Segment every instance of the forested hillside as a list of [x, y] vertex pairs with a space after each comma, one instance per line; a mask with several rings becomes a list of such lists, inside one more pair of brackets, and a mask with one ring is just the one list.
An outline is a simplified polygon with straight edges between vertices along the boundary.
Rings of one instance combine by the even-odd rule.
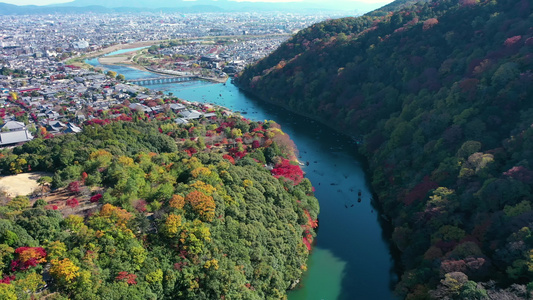
[[245, 70], [236, 81], [244, 89], [263, 99], [315, 118], [334, 128], [363, 139], [359, 150], [368, 158], [372, 185], [382, 208], [394, 227], [392, 240], [401, 253], [402, 275], [396, 290], [399, 296], [409, 299], [472, 299], [516, 297], [527, 298], [533, 288], [533, 212], [532, 208], [533, 154], [533, 20], [531, 2], [527, 0], [436, 0], [410, 6], [406, 0], [392, 7], [401, 8], [391, 13], [385, 9], [360, 17], [326, 21], [302, 30], [271, 55]]
[[[295, 286], [304, 271], [317, 224], [318, 202], [313, 195], [313, 188], [297, 164], [289, 161], [295, 154], [294, 145], [275, 122], [252, 122], [238, 116], [222, 116], [218, 110], [215, 117], [203, 118], [185, 125], [178, 125], [166, 116], [152, 121], [137, 113], [134, 118], [123, 116], [124, 121], [96, 120], [86, 122], [83, 133], [53, 137], [46, 135], [11, 150], [3, 150], [0, 156], [0, 167], [4, 174], [37, 171], [54, 172], [40, 179], [42, 190], [37, 192], [33, 200], [19, 196], [11, 199], [2, 194], [0, 212], [0, 299], [7, 299], [89, 299], [284, 299], [287, 290]], [[68, 199], [60, 203], [35, 200], [50, 193], [63, 195]]]

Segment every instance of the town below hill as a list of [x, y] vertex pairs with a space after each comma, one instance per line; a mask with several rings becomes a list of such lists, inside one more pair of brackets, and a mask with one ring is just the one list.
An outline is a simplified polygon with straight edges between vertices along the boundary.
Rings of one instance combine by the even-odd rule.
[[[211, 58], [222, 54], [222, 47], [236, 60], [240, 57], [258, 59], [273, 49], [265, 45], [282, 42], [274, 34], [290, 32], [323, 17], [304, 15], [251, 14], [240, 15], [141, 15], [50, 15], [24, 19], [7, 16], [0, 17], [0, 162], [1, 184], [27, 185], [35, 189], [1, 189], [0, 197], [0, 299], [28, 299], [32, 298], [71, 299], [220, 299], [283, 299], [297, 285], [307, 268], [307, 259], [313, 244], [319, 209], [314, 189], [297, 162], [297, 150], [289, 136], [273, 121], [251, 121], [223, 107], [192, 102], [127, 82], [123, 75], [86, 66], [84, 59], [125, 48], [158, 45], [146, 50], [146, 67], [158, 72], [163, 68], [174, 73], [175, 61], [181, 55], [202, 64], [203, 51], [215, 48]], [[248, 47], [216, 45], [210, 48], [173, 45], [169, 37], [190, 39], [233, 34]], [[261, 41], [248, 36], [247, 28], [265, 36]]]

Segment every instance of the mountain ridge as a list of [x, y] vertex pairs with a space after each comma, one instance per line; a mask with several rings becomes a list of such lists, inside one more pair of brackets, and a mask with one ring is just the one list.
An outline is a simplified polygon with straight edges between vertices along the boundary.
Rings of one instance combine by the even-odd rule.
[[[369, 160], [373, 188], [394, 229], [391, 240], [402, 253], [403, 276], [395, 291], [404, 298], [467, 299], [493, 297], [526, 297], [533, 275], [526, 266], [532, 265], [529, 253], [533, 250], [531, 196], [532, 155], [528, 149], [533, 131], [529, 125], [533, 123], [531, 97], [533, 37], [531, 30], [531, 5], [526, 1], [508, 1], [440, 0], [424, 3], [398, 2], [358, 18], [346, 18], [326, 21], [302, 30], [272, 54], [245, 70], [235, 81], [244, 89], [293, 111], [315, 116], [340, 131], [362, 137], [360, 150]], [[490, 284], [494, 280], [503, 290]]]
[[33, 14], [48, 13], [82, 13], [87, 11], [94, 12], [136, 12], [149, 11], [156, 12], [162, 9], [171, 12], [211, 12], [226, 11], [230, 12], [243, 11], [276, 11], [299, 12], [311, 12], [319, 10], [334, 11], [354, 11], [359, 13], [363, 13], [375, 9], [377, 6], [388, 3], [386, 1], [381, 4], [371, 4], [364, 2], [353, 2], [349, 1], [339, 2], [335, 5], [315, 3], [304, 4], [301, 2], [291, 2], [277, 3], [273, 5], [269, 2], [242, 2], [223, 0], [207, 0], [185, 1], [184, 0], [169, 2], [165, 0], [154, 1], [148, 2], [143, 0], [131, 1], [108, 1], [76, 0], [71, 2], [43, 6], [29, 5], [21, 6], [10, 4], [0, 2], [0, 14], [22, 14], [29, 13]]

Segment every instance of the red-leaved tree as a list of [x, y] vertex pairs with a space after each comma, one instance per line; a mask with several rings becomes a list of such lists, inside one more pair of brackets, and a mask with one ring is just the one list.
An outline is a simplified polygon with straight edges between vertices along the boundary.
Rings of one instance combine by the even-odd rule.
[[66, 201], [66, 205], [72, 208], [74, 208], [78, 206], [79, 205], [79, 201], [75, 198], [71, 198], [73, 199], [69, 199]]
[[136, 281], [137, 275], [133, 274], [129, 274], [129, 273], [125, 271], [120, 271], [122, 272], [119, 272], [115, 279], [118, 281], [124, 281], [129, 285], [136, 285], [137, 283]]
[[274, 177], [278, 178], [283, 177], [292, 181], [294, 185], [296, 185], [300, 183], [303, 178], [303, 172], [300, 168], [299, 166], [291, 164], [289, 160], [285, 159], [282, 159], [282, 162], [277, 164], [273, 170], [271, 171], [274, 176]]

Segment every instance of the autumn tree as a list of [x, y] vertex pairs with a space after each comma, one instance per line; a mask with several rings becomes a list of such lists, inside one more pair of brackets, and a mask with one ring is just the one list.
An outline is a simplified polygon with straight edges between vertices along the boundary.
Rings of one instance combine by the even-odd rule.
[[173, 195], [170, 201], [169, 202], [169, 206], [176, 209], [182, 209], [185, 204], [185, 199], [183, 196], [179, 195]]
[[197, 190], [196, 190], [187, 194], [185, 198], [186, 203], [189, 203], [195, 212], [199, 214], [202, 220], [209, 222], [213, 220], [216, 205], [214, 201], [213, 197], [205, 195], [205, 194]]
[[177, 236], [178, 233], [182, 224], [182, 219], [181, 215], [169, 214], [164, 223], [162, 227], [162, 231], [169, 237], [171, 238]]
[[53, 259], [51, 262], [50, 274], [63, 285], [67, 285], [72, 284], [75, 279], [79, 276], [79, 272], [80, 268], [73, 263], [69, 258], [64, 258], [63, 260]]

